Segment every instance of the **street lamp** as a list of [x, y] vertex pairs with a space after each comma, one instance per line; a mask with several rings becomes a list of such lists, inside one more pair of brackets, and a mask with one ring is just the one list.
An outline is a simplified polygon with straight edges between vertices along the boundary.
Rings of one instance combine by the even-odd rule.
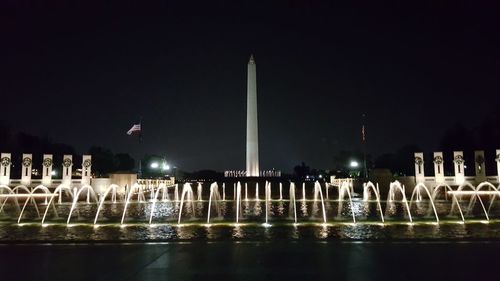
[[157, 169], [159, 167], [159, 163], [157, 162], [152, 162], [150, 165], [151, 168], [153, 169]]
[[359, 167], [359, 163], [357, 161], [353, 160], [350, 162], [350, 166], [351, 168], [355, 168]]

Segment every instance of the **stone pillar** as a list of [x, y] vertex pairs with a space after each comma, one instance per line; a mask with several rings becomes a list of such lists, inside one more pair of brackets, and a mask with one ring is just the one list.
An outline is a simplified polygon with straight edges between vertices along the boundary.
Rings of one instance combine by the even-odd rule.
[[9, 153], [1, 153], [0, 160], [0, 184], [3, 185], [9, 185], [10, 183], [10, 170], [12, 161], [11, 158], [11, 154]]
[[248, 75], [247, 80], [247, 120], [246, 143], [246, 176], [251, 177], [259, 177], [259, 165], [258, 140], [258, 127], [257, 104], [256, 63], [252, 55], [251, 56], [247, 66]]
[[43, 157], [42, 176], [42, 185], [46, 186], [50, 186], [52, 183], [52, 174], [53, 160], [53, 156], [50, 154], [44, 154]]
[[500, 149], [497, 149], [496, 152], [496, 158], [495, 158], [497, 165], [497, 182], [500, 183]]
[[21, 169], [22, 167], [21, 174], [21, 184], [27, 186], [29, 186], [31, 184], [32, 164], [32, 154], [23, 154], [22, 162]]
[[70, 186], [71, 186], [72, 173], [72, 168], [73, 164], [72, 159], [72, 155], [65, 155], [63, 156], [62, 179], [62, 183], [67, 185]]
[[424, 183], [425, 181], [424, 163], [423, 159], [424, 159], [423, 153], [421, 152], [416, 152], [415, 154], [414, 152], [415, 164], [415, 175], [416, 183]]
[[475, 167], [475, 177], [476, 183], [479, 183], [486, 180], [485, 168], [485, 164], [484, 151], [480, 150], [478, 151], [474, 151]]
[[463, 155], [463, 151], [454, 151], [453, 153], [454, 157], [454, 161], [453, 159], [454, 165], [455, 183], [459, 185], [463, 184], [465, 180], [465, 174], [464, 167], [465, 163]]
[[441, 152], [434, 152], [433, 157], [434, 166], [435, 178], [436, 183], [444, 183], [444, 166], [443, 153]]
[[82, 175], [81, 184], [84, 185], [90, 185], [91, 173], [91, 155], [83, 155], [82, 160]]

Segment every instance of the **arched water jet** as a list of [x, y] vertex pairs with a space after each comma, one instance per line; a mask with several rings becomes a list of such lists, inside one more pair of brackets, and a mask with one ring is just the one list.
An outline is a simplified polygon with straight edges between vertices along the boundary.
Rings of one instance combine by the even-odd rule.
[[279, 186], [279, 200], [282, 201], [283, 199], [282, 188], [282, 184], [280, 181]]
[[271, 183], [266, 181], [265, 186], [265, 225], [268, 225], [269, 207], [269, 205], [271, 197]]
[[[491, 207], [491, 203], [497, 195], [497, 194], [492, 195], [494, 196], [490, 196], [490, 205], [487, 211], [481, 198], [479, 194], [476, 193], [471, 200], [471, 202], [472, 206], [473, 206], [475, 202], [475, 198], [479, 199], [479, 201], [485, 213], [487, 220], [489, 220], [489, 210]], [[482, 187], [488, 187], [488, 190], [491, 191], [492, 189], [497, 192], [499, 191], [494, 185], [488, 182], [481, 182], [476, 188], [476, 192], [480, 193], [479, 192], [484, 188]], [[468, 213], [471, 209], [471, 205], [468, 210]]]
[[[443, 187], [445, 191], [445, 195], [447, 191], [453, 191], [453, 190], [449, 185], [445, 184], [438, 184], [434, 189], [432, 193], [432, 199], [435, 203], [436, 202], [436, 198], [439, 193], [439, 189], [440, 191]], [[458, 208], [460, 216], [462, 220], [462, 222], [465, 222], [465, 219], [463, 214], [462, 209], [455, 195], [456, 194], [452, 194], [452, 207], [451, 207], [449, 215], [451, 215], [453, 212], [455, 204]]]
[[[297, 215], [296, 202], [295, 185], [292, 181], [290, 184], [289, 191], [290, 205], [289, 209], [293, 208], [294, 220], [295, 223], [297, 223]], [[290, 213], [291, 213], [290, 209], [289, 212]]]
[[320, 183], [317, 180], [314, 185], [314, 201], [316, 202], [319, 196], [321, 200], [322, 211], [323, 221], [325, 224], [327, 221], [323, 195]]
[[210, 219], [211, 209], [212, 201], [216, 207], [217, 215], [220, 216], [220, 205], [219, 207], [220, 196], [217, 183], [215, 182], [216, 183], [212, 183], [210, 187], [210, 192], [208, 209], [207, 220], [207, 224], [210, 224]]
[[[391, 202], [395, 200], [395, 192], [398, 191], [402, 194], [402, 202], [403, 202], [405, 207], [406, 207], [408, 217], [410, 222], [414, 222], [413, 221], [409, 207], [404, 188], [400, 183], [399, 181], [395, 181], [395, 182], [390, 183], [390, 185], [387, 202]], [[387, 217], [387, 213], [389, 204], [386, 205], [386, 210], [384, 216], [385, 217]]]
[[[410, 200], [409, 207], [411, 210], [412, 203], [415, 196], [416, 196], [417, 202], [421, 201], [422, 199], [421, 193], [420, 190], [423, 189], [426, 193], [430, 201], [432, 209], [434, 213], [436, 220], [437, 223], [439, 223], [439, 219], [434, 202], [434, 201], [429, 190], [428, 189], [423, 183], [418, 183], [415, 187], [413, 191]], [[419, 198], [420, 196], [420, 200]]]
[[[74, 195], [69, 185], [61, 184], [54, 190], [53, 195], [49, 201], [44, 213], [41, 223], [44, 224], [46, 217], [48, 213], [49, 208], [51, 204], [55, 204], [52, 202], [54, 201], [56, 196], [60, 197], [61, 199], [61, 195], [60, 194], [64, 191], [70, 194], [72, 202], [74, 199]], [[58, 217], [57, 210], [56, 212], [55, 207], [54, 205], [55, 216]]]
[[151, 211], [150, 215], [149, 224], [151, 224], [154, 213], [156, 206], [157, 198], [159, 194], [160, 191], [162, 191], [162, 195], [166, 193], [168, 194], [168, 186], [164, 185], [166, 184], [161, 185], [160, 183], [160, 185], [156, 191], [154, 197], [152, 201], [153, 202], [152, 204]]
[[142, 192], [143, 186], [138, 184], [139, 183], [134, 183], [136, 184], [133, 184], [128, 192], [126, 197], [124, 209], [122, 215], [121, 223], [123, 226], [123, 224], [128, 206], [130, 202], [131, 198], [134, 194], [135, 192], [138, 196], [138, 201], [140, 201], [139, 196], [144, 193]]
[[[48, 188], [42, 185], [38, 185], [40, 186], [37, 186], [31, 191], [29, 196], [27, 200], [25, 202], [18, 218], [17, 222], [20, 223], [21, 220], [25, 209], [30, 199], [33, 199], [33, 195], [36, 191], [40, 190], [44, 192], [43, 193], [44, 195], [48, 195], [44, 197], [46, 198], [52, 195]], [[36, 209], [37, 210], [38, 216], [40, 216], [37, 206]], [[56, 211], [55, 206], [53, 206], [54, 210], [55, 213]], [[36, 206], [36, 201], [37, 200], [33, 201], [35, 204]]]
[[179, 201], [179, 197], [178, 184], [175, 184], [174, 191], [174, 199], [177, 203]]
[[255, 193], [255, 197], [256, 201], [260, 201], [259, 190], [259, 184], [257, 181], [256, 186]]
[[202, 185], [203, 184], [199, 183], [197, 185], [197, 199], [198, 201], [202, 201]]
[[[499, 196], [500, 198], [500, 194], [495, 194], [492, 198], [490, 202], [490, 204], [488, 208], [488, 214], [489, 214], [494, 203], [497, 196]], [[498, 191], [500, 191], [500, 185], [495, 189]]]
[[[9, 187], [6, 185], [0, 185], [0, 194], [3, 194], [3, 191], [6, 190], [8, 194], [15, 194], [13, 190]], [[20, 211], [20, 208], [19, 203], [16, 197], [13, 197], [13, 199], [15, 203], [17, 210]], [[7, 197], [2, 203], [0, 210], [0, 214], [3, 210], [4, 206], [5, 205], [9, 198]], [[29, 189], [26, 188], [27, 194], [31, 193], [30, 192]]]
[[226, 201], [225, 197], [226, 199], [225, 185], [225, 183], [222, 184], [223, 195], [223, 199], [221, 200]]
[[366, 202], [370, 200], [370, 190], [372, 190], [376, 197], [377, 207], [379, 209], [381, 220], [383, 223], [385, 221], [384, 216], [381, 205], [380, 195], [378, 185], [375, 187], [371, 181], [367, 182], [369, 183], [364, 183], [363, 186], [364, 191], [363, 194], [363, 201], [365, 201]]
[[350, 184], [346, 181], [345, 181], [341, 183], [339, 191], [339, 198], [338, 215], [340, 216], [342, 210], [345, 194], [347, 194], [349, 199], [353, 223], [356, 223], [355, 214], [354, 215], [353, 203], [351, 195], [351, 189]]
[[193, 214], [195, 214], [195, 211], [193, 203], [193, 193], [192, 188], [190, 183], [185, 183], [183, 186], [180, 203], [179, 214], [178, 220], [178, 224], [180, 224], [181, 223], [182, 211], [185, 200], [186, 201], [190, 204]]
[[[485, 216], [488, 221], [489, 221], [489, 216], [487, 211], [481, 198], [476, 194], [475, 194], [471, 196], [467, 210], [466, 215], [469, 215], [472, 210], [473, 204], [474, 206], [476, 196], [478, 198]], [[467, 182], [465, 183], [464, 183], [457, 188], [457, 192], [459, 192], [463, 190], [464, 188], [468, 188], [475, 192], [477, 192], [477, 189], [471, 184]], [[461, 201], [463, 195], [459, 194], [459, 198], [458, 201]]]
[[[87, 197], [91, 196], [95, 201], [97, 204], [99, 200], [98, 200], [96, 195], [93, 189], [90, 185], [84, 185], [76, 192], [75, 193], [76, 187], [74, 190], [74, 194], [73, 201], [67, 220], [67, 224], [71, 223], [70, 222], [72, 213], [74, 210], [78, 201], [80, 194], [84, 191], [88, 192], [87, 193]], [[87, 202], [89, 202], [89, 199], [87, 199]]]
[[242, 183], [238, 182], [235, 188], [236, 193], [235, 191], [236, 209], [236, 221], [237, 225], [239, 223], [239, 219], [241, 210], [241, 184]]
[[112, 193], [112, 199], [113, 203], [116, 203], [116, 191], [119, 186], [115, 184], [111, 184], [106, 190], [103, 195], [103, 196], [100, 197], [100, 202], [98, 208], [96, 212], [96, 215], [94, 220], [94, 224], [96, 224], [100, 211], [104, 203], [107, 196], [111, 191]]

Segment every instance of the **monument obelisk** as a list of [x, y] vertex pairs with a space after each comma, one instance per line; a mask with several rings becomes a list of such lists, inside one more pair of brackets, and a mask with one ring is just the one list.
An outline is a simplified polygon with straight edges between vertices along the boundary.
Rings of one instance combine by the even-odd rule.
[[256, 64], [252, 54], [251, 54], [247, 67], [248, 76], [247, 77], [247, 121], [246, 144], [246, 175], [250, 177], [259, 177], [259, 165], [258, 142], [258, 129], [257, 106], [256, 70]]

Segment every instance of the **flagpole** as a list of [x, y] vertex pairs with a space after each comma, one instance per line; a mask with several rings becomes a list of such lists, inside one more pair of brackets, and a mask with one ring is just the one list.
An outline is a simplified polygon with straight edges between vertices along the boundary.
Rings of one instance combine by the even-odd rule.
[[365, 126], [365, 122], [366, 114], [362, 114], [362, 136], [363, 154], [363, 159], [364, 175], [365, 179], [368, 179], [368, 174], [366, 160], [366, 134], [365, 130], [366, 130]]
[[[139, 133], [139, 145], [141, 149], [142, 147], [142, 115], [139, 119], [140, 132]], [[139, 178], [142, 178], [142, 159], [143, 158], [139, 157], [139, 171], [138, 169]], [[139, 150], [142, 151], [142, 149]]]

